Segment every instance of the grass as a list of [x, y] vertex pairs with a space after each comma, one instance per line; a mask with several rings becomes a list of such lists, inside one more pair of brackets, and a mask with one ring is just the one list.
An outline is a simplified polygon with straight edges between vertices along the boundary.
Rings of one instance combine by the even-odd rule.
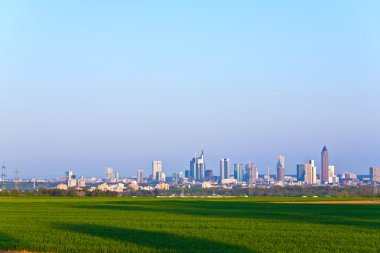
[[97, 198], [0, 198], [0, 250], [27, 250], [41, 252], [380, 252], [380, 205], [299, 204], [270, 203], [273, 202], [310, 201], [315, 199], [289, 198], [196, 199], [132, 199]]

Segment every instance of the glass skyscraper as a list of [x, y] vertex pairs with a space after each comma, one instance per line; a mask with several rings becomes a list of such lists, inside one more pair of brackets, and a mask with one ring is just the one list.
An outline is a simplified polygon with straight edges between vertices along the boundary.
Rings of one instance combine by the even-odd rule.
[[230, 166], [230, 160], [228, 159], [222, 158], [220, 161], [220, 179], [221, 181], [225, 179], [227, 179], [229, 178]]

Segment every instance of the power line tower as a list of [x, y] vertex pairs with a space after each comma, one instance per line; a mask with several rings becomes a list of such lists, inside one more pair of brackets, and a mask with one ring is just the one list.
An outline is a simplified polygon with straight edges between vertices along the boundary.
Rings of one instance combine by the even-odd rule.
[[249, 189], [248, 196], [251, 197], [252, 197], [252, 185], [253, 187], [252, 183], [249, 183]]
[[15, 174], [14, 183], [15, 190], [19, 190], [19, 170], [16, 168]]
[[378, 192], [377, 183], [378, 182], [374, 181], [374, 192], [373, 193], [374, 197], [377, 197], [378, 196]]
[[2, 190], [5, 191], [6, 189], [6, 170], [5, 161], [3, 161], [2, 170], [1, 178], [2, 182]]

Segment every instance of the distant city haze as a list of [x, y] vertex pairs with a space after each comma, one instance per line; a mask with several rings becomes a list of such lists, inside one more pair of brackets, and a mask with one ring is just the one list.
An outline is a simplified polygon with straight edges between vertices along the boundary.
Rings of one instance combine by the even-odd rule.
[[71, 169], [79, 176], [104, 176], [105, 167], [112, 167], [123, 177], [136, 175], [137, 169], [143, 169], [145, 178], [151, 173], [153, 160], [160, 160], [167, 176], [176, 171], [184, 171], [189, 169], [191, 159], [204, 150], [206, 169], [219, 176], [219, 163], [222, 158], [229, 158], [232, 164], [245, 164], [248, 160], [257, 165], [260, 174], [265, 174], [269, 165], [272, 174], [276, 173], [279, 154], [285, 156], [285, 174], [296, 174], [296, 165], [315, 160], [319, 175], [321, 168], [321, 151], [324, 145], [328, 146], [330, 164], [334, 165], [337, 174], [347, 171], [368, 175], [369, 167], [380, 166], [380, 71], [380, 1], [148, 1], [143, 4], [137, 1], [1, 1], [0, 6], [0, 159], [6, 161], [8, 178], [13, 178], [17, 167], [20, 177], [56, 177]]

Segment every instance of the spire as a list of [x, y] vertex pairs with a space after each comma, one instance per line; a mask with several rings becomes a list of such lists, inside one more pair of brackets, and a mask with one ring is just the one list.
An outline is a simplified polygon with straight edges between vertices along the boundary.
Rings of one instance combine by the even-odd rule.
[[322, 152], [327, 152], [328, 151], [326, 147], [327, 146], [324, 146]]

